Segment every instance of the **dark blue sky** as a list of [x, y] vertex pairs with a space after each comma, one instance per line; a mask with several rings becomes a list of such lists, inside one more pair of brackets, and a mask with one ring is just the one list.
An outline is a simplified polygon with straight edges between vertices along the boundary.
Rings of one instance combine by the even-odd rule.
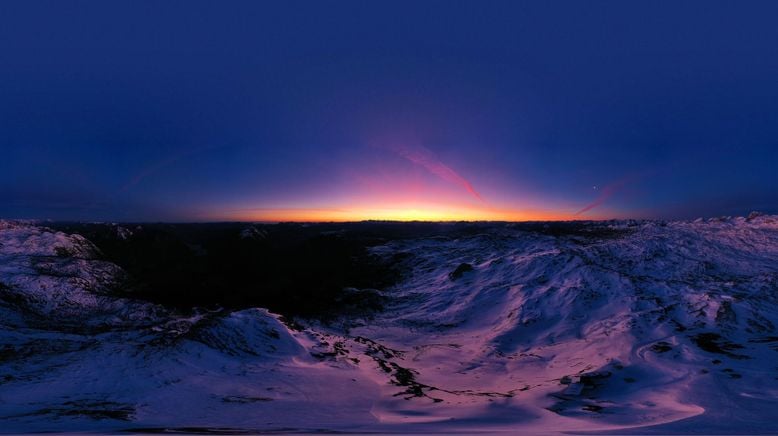
[[328, 219], [397, 218], [495, 218], [503, 219], [645, 217], [682, 218], [778, 210], [778, 2], [402, 2], [226, 2], [0, 1], [0, 217], [107, 220]]

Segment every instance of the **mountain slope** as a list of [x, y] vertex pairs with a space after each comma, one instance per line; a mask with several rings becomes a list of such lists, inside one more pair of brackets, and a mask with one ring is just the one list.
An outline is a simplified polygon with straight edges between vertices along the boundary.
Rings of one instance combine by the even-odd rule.
[[341, 431], [573, 431], [754, 433], [778, 431], [771, 414], [778, 402], [778, 218], [769, 215], [690, 222], [621, 221], [571, 224], [494, 224], [469, 232], [390, 240], [371, 249], [374, 255], [397, 262], [406, 279], [384, 292], [386, 310], [363, 319], [350, 315], [328, 324], [310, 320], [292, 330], [266, 309], [181, 312], [116, 293], [125, 272], [106, 261], [88, 240], [28, 223], [0, 222], [0, 419], [2, 431], [159, 429], [184, 427], [292, 431], [334, 430]]

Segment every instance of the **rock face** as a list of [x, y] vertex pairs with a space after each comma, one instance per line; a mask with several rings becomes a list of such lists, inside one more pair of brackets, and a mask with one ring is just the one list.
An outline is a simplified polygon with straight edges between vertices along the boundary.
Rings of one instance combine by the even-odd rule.
[[455, 280], [461, 277], [468, 272], [473, 271], [473, 266], [468, 263], [460, 263], [455, 270], [448, 274], [451, 280]]
[[33, 225], [8, 222], [0, 222], [0, 283], [3, 310], [9, 314], [6, 319], [21, 318], [29, 325], [46, 325], [53, 328], [76, 328], [125, 325], [134, 326], [153, 313], [150, 307], [114, 297], [112, 292], [123, 281], [123, 273], [115, 264], [99, 260], [99, 250], [86, 239], [78, 235], [69, 235]]
[[[0, 222], [0, 432], [198, 428], [208, 432], [227, 427], [243, 431], [345, 431], [368, 432], [526, 431], [530, 432], [599, 431], [674, 433], [778, 433], [773, 416], [778, 401], [778, 217], [753, 214], [747, 218], [725, 218], [687, 222], [620, 221], [555, 225], [495, 224], [467, 234], [398, 239], [373, 248], [373, 255], [398, 261], [406, 279], [381, 296], [385, 310], [364, 320], [352, 315], [325, 324], [313, 322], [290, 329], [275, 315], [259, 307], [232, 312], [202, 310], [185, 314], [116, 294], [125, 273], [102, 259], [95, 247], [81, 236], [59, 233], [31, 223]], [[363, 290], [347, 293], [362, 298]]]

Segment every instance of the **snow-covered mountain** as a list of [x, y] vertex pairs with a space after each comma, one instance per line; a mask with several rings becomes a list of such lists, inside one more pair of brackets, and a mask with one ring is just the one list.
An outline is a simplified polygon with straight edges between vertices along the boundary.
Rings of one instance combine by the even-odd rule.
[[472, 431], [693, 433], [778, 433], [778, 393], [778, 217], [756, 216], [687, 222], [621, 221], [582, 224], [564, 232], [553, 227], [495, 224], [472, 234], [394, 240], [372, 248], [374, 254], [399, 262], [405, 279], [384, 292], [388, 307], [367, 319], [349, 317], [327, 324], [312, 321], [292, 328], [263, 308], [234, 311], [203, 311], [186, 315], [115, 292], [125, 280], [122, 269], [101, 259], [99, 250], [82, 236], [65, 234], [30, 223], [0, 222], [0, 432], [156, 429], [279, 431], [428, 432]]

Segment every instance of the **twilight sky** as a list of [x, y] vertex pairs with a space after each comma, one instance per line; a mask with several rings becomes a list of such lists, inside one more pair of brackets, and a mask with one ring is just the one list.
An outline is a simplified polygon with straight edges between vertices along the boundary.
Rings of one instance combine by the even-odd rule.
[[0, 217], [130, 221], [440, 219], [594, 219], [618, 217], [688, 218], [778, 210], [778, 2], [566, 2], [390, 1], [284, 2], [0, 1]]

